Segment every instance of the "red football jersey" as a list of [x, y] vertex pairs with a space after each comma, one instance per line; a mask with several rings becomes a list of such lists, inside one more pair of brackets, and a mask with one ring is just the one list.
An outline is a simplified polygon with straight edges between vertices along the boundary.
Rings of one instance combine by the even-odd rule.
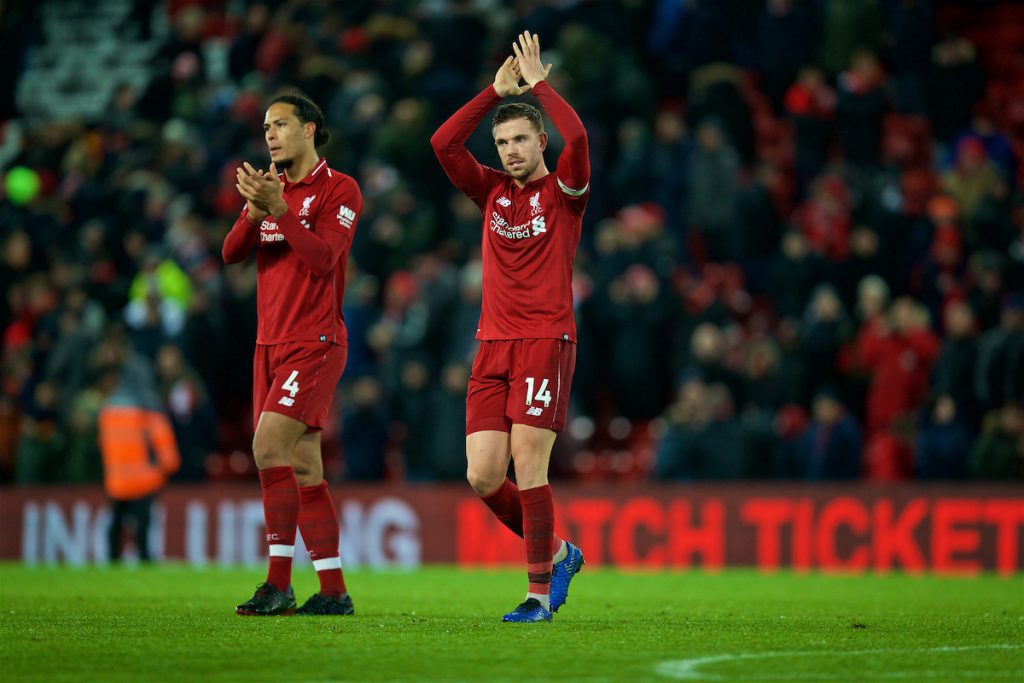
[[483, 286], [481, 314], [477, 338], [481, 340], [548, 338], [577, 341], [572, 302], [572, 268], [581, 234], [582, 218], [589, 195], [589, 163], [585, 130], [577, 115], [544, 80], [532, 90], [566, 141], [556, 171], [519, 188], [509, 174], [479, 164], [463, 146], [473, 129], [500, 99], [491, 85], [451, 117], [431, 139], [436, 153], [451, 181], [480, 207], [483, 214]]
[[327, 167], [326, 159], [321, 159], [305, 178], [293, 183], [280, 174], [284, 185], [283, 196], [290, 210], [278, 218], [267, 216], [258, 227], [250, 222], [245, 207], [226, 239], [223, 248], [224, 260], [229, 263], [241, 261], [257, 247], [257, 298], [258, 324], [257, 343], [266, 345], [300, 341], [325, 341], [347, 345], [347, 337], [342, 310], [348, 253], [362, 208], [361, 192], [354, 178]]

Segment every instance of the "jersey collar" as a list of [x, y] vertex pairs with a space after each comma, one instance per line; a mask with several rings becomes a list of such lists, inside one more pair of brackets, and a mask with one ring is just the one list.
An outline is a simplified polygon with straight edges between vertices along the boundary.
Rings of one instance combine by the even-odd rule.
[[283, 171], [277, 175], [286, 183], [286, 185], [295, 186], [306, 184], [312, 184], [320, 172], [321, 173], [327, 166], [327, 161], [325, 157], [321, 157], [320, 159], [310, 172], [304, 177], [298, 181], [292, 182], [288, 182]]
[[519, 192], [525, 192], [535, 186], [542, 184], [551, 174], [550, 170], [548, 173], [520, 187], [511, 179], [511, 175], [509, 175], [510, 180], [514, 188]]

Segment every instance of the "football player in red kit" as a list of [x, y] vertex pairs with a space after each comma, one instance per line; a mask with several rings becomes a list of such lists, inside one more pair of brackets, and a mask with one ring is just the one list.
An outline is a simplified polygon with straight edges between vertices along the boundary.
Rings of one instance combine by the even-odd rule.
[[[353, 606], [344, 582], [339, 553], [339, 521], [323, 475], [320, 444], [321, 432], [329, 414], [334, 392], [347, 358], [347, 335], [342, 312], [346, 264], [363, 201], [356, 180], [329, 167], [315, 149], [329, 139], [320, 108], [305, 96], [293, 94], [276, 97], [265, 113], [264, 130], [271, 161], [268, 173], [247, 164], [237, 170], [237, 189], [247, 203], [225, 240], [222, 253], [225, 263], [239, 263], [256, 249], [258, 330], [254, 364], [253, 416], [254, 428], [253, 451], [262, 489], [269, 556], [268, 577], [250, 600], [236, 607], [240, 615], [315, 614], [353, 614]], [[291, 569], [297, 527], [320, 579], [320, 590], [297, 609], [291, 582]]]
[[[525, 539], [529, 588], [524, 602], [502, 619], [511, 622], [548, 621], [565, 601], [570, 581], [583, 565], [583, 555], [577, 547], [554, 536], [553, 496], [546, 476], [555, 434], [563, 429], [575, 363], [576, 331], [572, 306], [572, 269], [589, 188], [588, 136], [578, 116], [545, 80], [552, 65], [541, 64], [539, 37], [524, 31], [513, 45], [513, 53], [497, 71], [494, 82], [451, 116], [430, 139], [434, 150], [449, 179], [481, 208], [483, 215], [483, 301], [477, 337], [480, 343], [467, 390], [467, 477], [474, 490], [508, 528]], [[540, 111], [526, 102], [499, 105], [492, 119], [492, 133], [504, 172], [481, 165], [464, 146], [471, 133], [502, 98], [520, 95], [531, 90], [566, 141], [554, 173], [548, 172], [543, 155], [548, 141]], [[506, 477], [510, 456], [514, 465], [516, 484]]]

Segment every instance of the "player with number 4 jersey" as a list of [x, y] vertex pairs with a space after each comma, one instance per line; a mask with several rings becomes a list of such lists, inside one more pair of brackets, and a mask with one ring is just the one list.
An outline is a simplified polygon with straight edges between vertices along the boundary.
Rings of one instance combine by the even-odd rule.
[[[268, 577], [251, 599], [235, 608], [239, 615], [345, 615], [354, 613], [341, 570], [337, 511], [322, 475], [321, 436], [347, 356], [347, 336], [342, 313], [347, 258], [363, 203], [356, 180], [329, 167], [315, 150], [329, 139], [319, 107], [301, 94], [285, 94], [272, 100], [264, 120], [265, 137], [271, 160], [269, 171], [257, 170], [247, 163], [237, 170], [236, 187], [247, 203], [222, 245], [225, 263], [241, 262], [256, 250], [258, 329], [254, 365], [253, 417], [254, 427], [253, 451], [262, 486], [269, 559]], [[291, 568], [297, 528], [301, 534], [320, 581], [320, 590], [297, 609], [291, 582]]]
[[[542, 65], [538, 36], [524, 31], [489, 86], [449, 118], [430, 140], [437, 156], [451, 182], [477, 204], [483, 215], [483, 300], [477, 339], [481, 341], [467, 389], [467, 476], [472, 487], [503, 524], [525, 539], [529, 591], [524, 602], [502, 619], [511, 622], [549, 621], [566, 599], [569, 582], [584, 564], [581, 550], [555, 536], [552, 492], [546, 476], [555, 434], [564, 428], [576, 353], [576, 333], [572, 305], [572, 268], [588, 196], [590, 172], [586, 131], [578, 116], [545, 79], [552, 65]], [[521, 95], [531, 90], [566, 142], [554, 173], [548, 172], [543, 155], [549, 141], [539, 109], [523, 102], [500, 104], [493, 115], [491, 129], [503, 171], [481, 165], [465, 147], [465, 142], [490, 111], [505, 97]], [[514, 465], [516, 484], [506, 478], [510, 457]]]

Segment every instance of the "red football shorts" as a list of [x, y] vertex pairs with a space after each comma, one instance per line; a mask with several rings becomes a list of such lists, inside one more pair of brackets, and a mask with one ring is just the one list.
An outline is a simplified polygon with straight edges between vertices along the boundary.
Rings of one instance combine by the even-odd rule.
[[267, 411], [281, 414], [305, 423], [310, 431], [322, 431], [330, 411], [336, 387], [344, 369], [347, 358], [347, 347], [325, 342], [294, 342], [274, 345], [256, 345], [253, 370], [253, 422], [255, 430], [262, 412]]
[[466, 433], [489, 430], [510, 432], [512, 424], [524, 424], [558, 432], [564, 428], [572, 379], [575, 365], [576, 343], [555, 339], [522, 339], [516, 340], [481, 341], [472, 369], [467, 392], [467, 416]]

